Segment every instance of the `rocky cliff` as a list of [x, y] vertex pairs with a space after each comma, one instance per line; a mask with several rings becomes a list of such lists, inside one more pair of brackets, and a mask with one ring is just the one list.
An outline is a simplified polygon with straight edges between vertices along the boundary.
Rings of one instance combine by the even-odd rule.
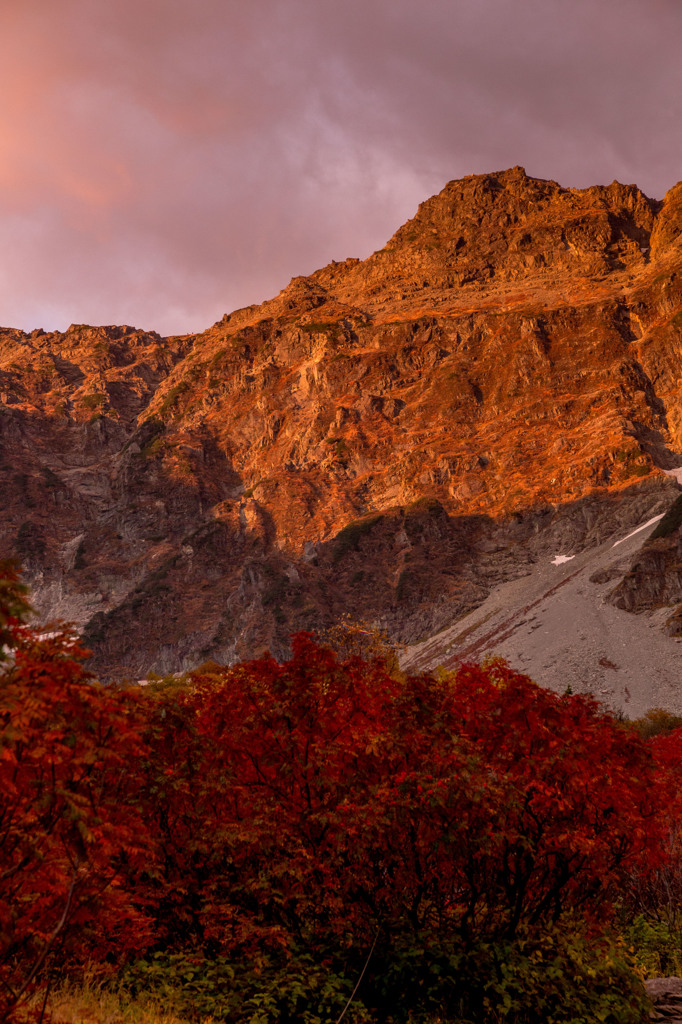
[[[0, 553], [22, 559], [40, 615], [68, 618], [81, 626], [99, 672], [114, 675], [176, 670], [210, 658], [226, 662], [267, 648], [283, 654], [291, 631], [324, 626], [345, 612], [378, 623], [402, 643], [422, 641], [479, 605], [494, 586], [522, 574], [560, 548], [575, 553], [664, 510], [675, 501], [677, 484], [666, 472], [682, 466], [682, 183], [658, 203], [630, 185], [569, 190], [516, 169], [451, 182], [370, 258], [331, 264], [307, 278], [296, 278], [273, 300], [232, 313], [200, 335], [165, 339], [127, 327], [71, 326], [65, 334], [0, 330]], [[682, 589], [665, 591], [660, 600], [682, 600]]]

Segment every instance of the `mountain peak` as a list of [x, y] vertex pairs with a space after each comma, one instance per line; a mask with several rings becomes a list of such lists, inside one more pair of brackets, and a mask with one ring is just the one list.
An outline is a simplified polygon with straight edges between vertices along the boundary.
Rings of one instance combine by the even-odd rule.
[[[360, 263], [331, 265], [311, 276], [336, 300], [382, 317], [429, 311], [440, 314], [504, 301], [520, 291], [550, 305], [563, 292], [596, 285], [614, 272], [638, 273], [646, 267], [652, 232], [661, 204], [646, 197], [636, 186], [615, 184], [584, 189], [566, 189], [552, 181], [528, 177], [521, 166], [494, 173], [471, 176], [449, 182], [439, 193], [422, 203], [414, 217], [401, 226], [382, 249]], [[655, 236], [668, 243], [668, 231]]]
[[497, 584], [529, 571], [538, 560], [583, 549], [662, 511], [677, 486], [663, 471], [682, 466], [682, 254], [680, 250], [681, 187], [672, 189], [661, 204], [628, 184], [569, 189], [513, 168], [449, 182], [368, 259], [337, 262], [291, 282], [270, 301], [231, 313], [202, 334], [166, 339], [130, 328], [72, 326], [67, 332], [31, 337], [10, 329], [0, 332], [0, 492], [0, 553], [24, 561], [40, 612], [77, 621], [105, 674], [175, 671], [209, 656], [225, 662], [269, 648], [281, 655], [293, 630], [325, 625], [346, 612], [379, 623], [405, 643], [427, 638], [478, 605]]

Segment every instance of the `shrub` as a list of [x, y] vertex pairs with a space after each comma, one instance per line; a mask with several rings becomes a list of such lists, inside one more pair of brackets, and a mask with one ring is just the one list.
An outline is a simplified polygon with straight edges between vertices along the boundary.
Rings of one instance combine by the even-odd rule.
[[[664, 791], [657, 788], [651, 754], [637, 733], [612, 719], [587, 697], [552, 694], [501, 664], [463, 667], [458, 673], [406, 678], [390, 675], [380, 661], [341, 660], [303, 635], [294, 639], [294, 657], [282, 666], [270, 658], [191, 675], [185, 688], [150, 692], [148, 788], [154, 799], [148, 818], [159, 839], [162, 870], [145, 897], [155, 908], [159, 949], [184, 953], [188, 944], [214, 959], [266, 958], [271, 965], [304, 955], [343, 978], [358, 978], [372, 949], [358, 997], [376, 1020], [420, 1019], [418, 1014], [481, 1011], [475, 1020], [533, 1021], [538, 1008], [557, 1022], [561, 1000], [588, 977], [605, 979], [595, 998], [609, 1021], [609, 986], [630, 968], [599, 935], [612, 910], [612, 894], [635, 871], [660, 861], [665, 826], [659, 823]], [[574, 940], [559, 941], [563, 931], [573, 929], [576, 912], [587, 922]], [[387, 977], [398, 1002], [387, 1004]], [[300, 1007], [281, 1019], [302, 1020]], [[590, 1001], [581, 995], [575, 1021]]]
[[[136, 962], [126, 969], [120, 981], [133, 997], [138, 995], [153, 996], [165, 1007], [190, 1021], [223, 1021], [234, 1024], [280, 1024], [284, 1021], [299, 1021], [303, 1024], [325, 1024], [338, 1018], [343, 1011], [352, 992], [352, 981], [338, 973], [340, 965], [328, 959], [316, 959], [304, 952], [290, 951], [287, 956], [263, 955], [247, 958], [207, 958], [201, 953], [157, 953], [152, 957]], [[371, 1019], [359, 998], [349, 1008], [343, 1019], [351, 1024], [370, 1024]]]
[[679, 976], [682, 971], [682, 951], [679, 931], [671, 931], [667, 922], [648, 919], [644, 914], [638, 914], [623, 930], [623, 939], [626, 945], [631, 951], [637, 966], [647, 977]]
[[433, 517], [439, 517], [444, 511], [443, 506], [436, 498], [425, 496], [414, 501], [405, 508], [405, 516], [408, 518], [429, 515]]
[[633, 721], [633, 726], [643, 738], [650, 739], [659, 735], [668, 735], [676, 729], [682, 726], [682, 717], [681, 717], [661, 708], [653, 708], [640, 718]]
[[180, 382], [169, 389], [164, 398], [157, 411], [157, 415], [163, 419], [169, 415], [174, 413], [183, 395], [185, 395], [192, 385], [186, 380], [181, 380]]
[[[638, 931], [643, 940], [645, 963], [650, 962], [649, 954], [655, 949], [668, 960], [674, 959], [682, 947], [682, 728], [669, 730], [668, 715], [664, 714], [663, 724], [667, 727], [653, 734], [649, 742], [656, 766], [656, 786], [660, 803], [656, 823], [661, 835], [657, 863], [647, 870], [633, 871], [629, 876], [621, 894], [621, 915], [634, 928], [639, 918], [651, 929], [646, 931], [643, 922]], [[651, 713], [655, 721], [661, 718], [659, 708]], [[669, 948], [665, 949], [665, 934], [669, 937]]]
[[122, 878], [146, 863], [150, 846], [129, 785], [129, 767], [140, 757], [141, 747], [135, 715], [119, 695], [96, 684], [78, 663], [84, 654], [70, 632], [56, 628], [43, 637], [20, 623], [24, 609], [15, 573], [0, 587], [0, 624], [11, 653], [0, 667], [0, 1019], [10, 1020], [55, 965], [90, 957], [118, 957], [125, 948], [143, 949], [149, 937], [148, 921], [128, 897]]
[[630, 911], [638, 900], [674, 934], [680, 907], [677, 828], [682, 798], [682, 731], [645, 741], [632, 727], [612, 719], [589, 696], [552, 694], [498, 661], [434, 675], [403, 676], [379, 656], [366, 661], [354, 654], [352, 631], [341, 657], [303, 633], [292, 639], [292, 658], [281, 665], [268, 656], [228, 668], [210, 663], [185, 678], [153, 682], [142, 693], [100, 688], [79, 665], [83, 653], [67, 631], [42, 639], [20, 623], [26, 606], [15, 572], [0, 583], [0, 626], [9, 648], [0, 672], [0, 967], [6, 1020], [53, 962], [63, 970], [88, 959], [108, 968], [133, 959], [124, 976], [131, 992], [146, 986], [189, 1015], [209, 1013], [218, 1020], [307, 1024], [337, 1018], [355, 990], [346, 1018], [398, 1023], [440, 1019], [513, 1024], [638, 1021], [644, 999], [623, 946], [608, 936], [616, 897]]

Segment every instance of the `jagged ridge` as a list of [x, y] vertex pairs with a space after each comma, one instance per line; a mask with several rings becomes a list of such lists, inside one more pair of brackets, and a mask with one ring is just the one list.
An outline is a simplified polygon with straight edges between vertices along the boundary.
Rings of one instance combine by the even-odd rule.
[[345, 610], [383, 623], [400, 640], [420, 639], [478, 604], [495, 582], [521, 572], [569, 528], [573, 546], [588, 543], [594, 512], [580, 525], [582, 504], [600, 494], [621, 496], [620, 522], [626, 523], [629, 491], [650, 475], [653, 504], [673, 486], [659, 471], [682, 464], [680, 231], [682, 186], [676, 186], [660, 204], [631, 185], [571, 191], [513, 170], [451, 182], [369, 259], [335, 264], [293, 282], [271, 302], [234, 312], [201, 335], [165, 339], [129, 328], [71, 327], [64, 335], [4, 330], [0, 336], [2, 550], [25, 561], [41, 612], [61, 614], [84, 625], [99, 671], [136, 673], [185, 667], [209, 656], [225, 661], [269, 647], [281, 654], [292, 629], [320, 626]]

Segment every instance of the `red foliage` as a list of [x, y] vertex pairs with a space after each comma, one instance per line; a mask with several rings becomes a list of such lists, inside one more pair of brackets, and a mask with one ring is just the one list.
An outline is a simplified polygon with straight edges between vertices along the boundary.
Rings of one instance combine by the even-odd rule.
[[390, 755], [391, 734], [388, 713], [401, 686], [380, 667], [355, 660], [340, 665], [334, 654], [302, 635], [294, 639], [294, 658], [282, 666], [269, 657], [214, 674], [193, 674], [192, 686], [158, 703], [149, 740], [156, 753], [149, 783], [162, 849], [160, 860], [166, 867], [163, 916], [166, 939], [180, 929], [186, 940], [191, 935], [225, 949], [264, 938], [275, 945], [319, 923], [326, 929], [345, 930], [355, 911], [344, 899], [358, 884], [356, 879], [338, 877], [344, 849], [353, 839], [362, 817], [351, 808], [357, 795], [366, 806], [372, 785], [378, 785]]
[[[468, 667], [442, 681], [428, 675], [397, 681], [379, 664], [352, 659], [342, 663], [303, 634], [295, 639], [292, 660], [281, 666], [270, 658], [193, 677], [193, 686], [162, 704], [156, 727], [155, 794], [165, 793], [156, 808], [164, 852], [166, 905], [160, 916], [167, 941], [180, 921], [183, 934], [227, 952], [252, 942], [283, 943], [333, 935], [367, 939], [377, 929], [454, 929], [464, 937], [512, 937], [520, 925], [557, 918], [568, 907], [604, 911], [609, 886], [644, 858], [651, 865], [661, 849], [656, 813], [660, 805], [650, 752], [638, 736], [605, 714], [588, 697], [555, 695], [504, 666]], [[182, 900], [171, 900], [182, 884]]]
[[666, 854], [655, 863], [646, 865], [646, 869], [635, 873], [631, 876], [627, 896], [634, 913], [640, 913], [647, 917], [665, 923], [671, 935], [682, 935], [682, 728], [677, 728], [672, 731], [655, 735], [648, 741], [656, 766], [656, 782], [657, 796], [660, 806], [657, 823], [658, 832], [662, 836], [659, 849]]
[[[395, 829], [403, 834], [399, 864], [407, 872], [401, 891], [413, 891], [442, 928], [448, 915], [466, 935], [513, 936], [520, 925], [556, 919], [567, 909], [581, 906], [593, 912], [607, 910], [610, 885], [646, 857], [648, 865], [660, 856], [659, 791], [650, 754], [638, 736], [606, 715], [590, 697], [556, 695], [500, 663], [485, 669], [470, 664], [439, 685], [431, 677], [407, 681], [402, 703], [405, 771], [386, 780], [385, 791], [395, 809]], [[431, 708], [422, 729], [414, 729], [412, 709], [425, 694]], [[415, 887], [416, 879], [429, 879], [428, 886]], [[404, 788], [408, 786], [412, 799], [405, 801]]]
[[115, 950], [144, 947], [148, 941], [148, 921], [132, 904], [122, 884], [123, 874], [148, 861], [150, 849], [130, 785], [130, 771], [142, 753], [138, 726], [123, 696], [96, 683], [79, 665], [85, 653], [67, 630], [57, 629], [43, 637], [19, 623], [14, 615], [4, 614], [11, 653], [0, 674], [0, 1019], [7, 1019], [56, 963], [80, 957], [104, 958]]
[[595, 918], [608, 913], [614, 888], [637, 871], [642, 877], [669, 854], [670, 819], [679, 820], [680, 734], [649, 745], [587, 697], [555, 695], [501, 664], [463, 667], [456, 675], [397, 677], [381, 662], [339, 658], [304, 634], [294, 638], [292, 659], [283, 665], [268, 657], [227, 669], [214, 666], [183, 681], [133, 693], [102, 687], [81, 668], [83, 652], [65, 629], [42, 638], [20, 622], [25, 607], [15, 575], [0, 585], [0, 634], [8, 650], [0, 671], [0, 1019], [7, 1019], [53, 965], [87, 959], [114, 962], [154, 944], [161, 950], [200, 948], [205, 955], [292, 949], [373, 949], [380, 933], [377, 958], [406, 935], [456, 939], [463, 948], [503, 939], [580, 909]]

